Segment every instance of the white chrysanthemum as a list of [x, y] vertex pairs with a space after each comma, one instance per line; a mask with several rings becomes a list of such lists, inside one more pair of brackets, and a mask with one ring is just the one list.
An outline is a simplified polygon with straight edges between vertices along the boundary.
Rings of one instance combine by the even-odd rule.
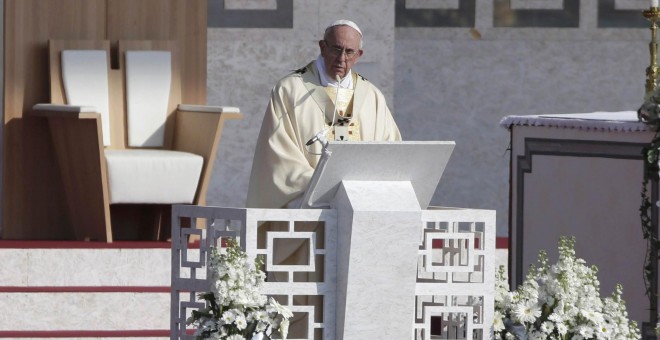
[[242, 315], [238, 315], [237, 317], [236, 315], [235, 323], [238, 329], [241, 330], [245, 329], [247, 326], [247, 322], [244, 316]]
[[611, 324], [607, 323], [601, 323], [603, 324], [599, 324], [596, 328], [596, 335], [598, 339], [610, 339], [612, 338], [613, 328]]
[[505, 329], [505, 326], [503, 321], [504, 317], [501, 312], [496, 310], [494, 313], [493, 324], [493, 328], [495, 332], [499, 332]]
[[542, 332], [546, 334], [550, 334], [554, 329], [554, 323], [550, 321], [546, 321], [542, 323], [540, 328]]
[[253, 314], [254, 316], [254, 320], [265, 322], [268, 322], [270, 319], [270, 317], [268, 313], [264, 310], [258, 310]]
[[577, 329], [577, 331], [583, 338], [590, 339], [594, 336], [594, 330], [592, 327], [585, 325], [580, 325]]
[[541, 310], [539, 306], [535, 302], [531, 301], [526, 302], [521, 304], [517, 306], [513, 312], [516, 317], [520, 322], [525, 323], [531, 323], [535, 322], [537, 318], [541, 317]]
[[591, 308], [586, 310], [581, 313], [586, 319], [590, 321], [594, 324], [600, 324], [604, 322], [604, 318], [603, 314], [598, 311], [602, 308]]
[[234, 314], [233, 310], [228, 310], [223, 313], [221, 318], [225, 325], [226, 324], [230, 324], [234, 323], [236, 319], [236, 315]]

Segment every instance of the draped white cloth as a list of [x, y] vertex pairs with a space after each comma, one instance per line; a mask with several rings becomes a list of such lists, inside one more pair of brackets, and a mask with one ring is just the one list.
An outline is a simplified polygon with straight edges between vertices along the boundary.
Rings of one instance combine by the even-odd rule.
[[504, 117], [500, 122], [500, 126], [504, 128], [510, 129], [512, 125], [521, 126], [525, 125], [532, 126], [539, 126], [565, 128], [571, 128], [591, 130], [629, 132], [648, 131], [653, 131], [646, 125], [638, 121], [636, 111], [621, 111], [619, 112], [603, 112], [583, 113], [565, 114], [543, 115], [526, 115], [524, 116], [512, 115]]

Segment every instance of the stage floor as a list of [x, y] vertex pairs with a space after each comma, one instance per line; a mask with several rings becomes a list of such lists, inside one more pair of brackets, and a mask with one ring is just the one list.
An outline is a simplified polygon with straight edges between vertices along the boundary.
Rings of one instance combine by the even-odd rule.
[[[116, 242], [112, 243], [68, 241], [22, 241], [0, 240], [0, 310], [13, 312], [0, 314], [0, 338], [42, 339], [47, 338], [72, 339], [86, 338], [131, 339], [169, 339], [171, 264], [171, 244], [167, 242]], [[508, 238], [497, 238], [496, 265], [506, 265], [508, 260]]]

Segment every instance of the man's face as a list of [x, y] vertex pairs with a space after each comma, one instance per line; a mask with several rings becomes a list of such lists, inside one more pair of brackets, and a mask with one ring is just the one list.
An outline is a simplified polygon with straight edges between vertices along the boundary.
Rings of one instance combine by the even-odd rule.
[[354, 29], [348, 26], [334, 26], [325, 39], [319, 42], [322, 57], [324, 61], [326, 69], [326, 73], [334, 80], [337, 74], [340, 78], [344, 78], [348, 72], [364, 52], [360, 49], [360, 34]]

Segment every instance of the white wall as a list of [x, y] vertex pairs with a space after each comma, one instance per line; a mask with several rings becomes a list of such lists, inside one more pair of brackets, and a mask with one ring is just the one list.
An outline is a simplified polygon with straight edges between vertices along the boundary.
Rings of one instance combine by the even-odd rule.
[[[365, 33], [365, 57], [361, 60], [362, 72], [382, 89], [406, 140], [455, 140], [457, 145], [432, 203], [437, 205], [497, 209], [498, 236], [508, 234], [509, 133], [498, 126], [499, 119], [510, 114], [531, 114], [634, 110], [641, 104], [644, 89], [645, 69], [649, 62], [648, 42], [650, 35], [640, 11], [648, 2], [639, 0], [584, 0], [580, 1], [484, 0], [440, 1], [412, 0], [363, 0], [323, 2], [319, 0], [306, 0], [293, 2], [293, 28], [209, 28], [209, 104], [239, 106], [246, 117], [242, 122], [227, 122], [208, 196], [209, 205], [244, 206], [253, 151], [270, 90], [278, 79], [317, 56], [317, 42], [326, 24], [342, 16], [356, 21]], [[430, 18], [431, 23], [467, 27], [404, 27], [403, 15], [421, 9], [421, 19]], [[243, 5], [274, 9], [285, 1], [250, 0]], [[399, 21], [395, 24], [395, 6], [399, 6]], [[439, 20], [431, 20], [438, 13], [448, 15]], [[621, 174], [635, 177], [641, 174]]]
[[[252, 160], [257, 137], [271, 90], [277, 81], [294, 70], [304, 66], [319, 55], [318, 43], [327, 25], [340, 17], [356, 21], [365, 35], [364, 47], [366, 51], [357, 69], [379, 86], [386, 96], [391, 108], [394, 85], [394, 9], [391, 2], [386, 0], [369, 0], [369, 6], [363, 6], [365, 2], [344, 0], [330, 2], [317, 0], [294, 1], [293, 28], [208, 28], [208, 104], [238, 106], [244, 114], [243, 121], [230, 121], [226, 123], [207, 199], [209, 205], [243, 207], [245, 203]], [[263, 3], [262, 8], [267, 8], [269, 1], [252, 1]]]

